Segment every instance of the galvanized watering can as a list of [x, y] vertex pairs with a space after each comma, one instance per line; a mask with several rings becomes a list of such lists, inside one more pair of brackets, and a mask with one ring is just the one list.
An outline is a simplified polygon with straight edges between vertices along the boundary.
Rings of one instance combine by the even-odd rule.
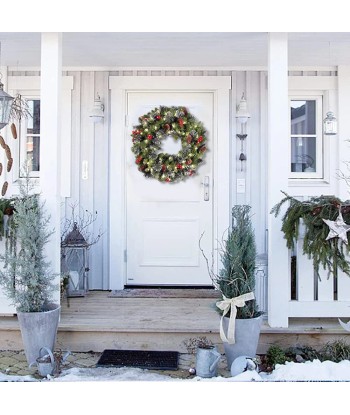
[[[53, 375], [55, 371], [57, 368], [57, 362], [56, 362], [52, 352], [49, 348], [43, 347], [42, 347], [39, 352], [39, 356], [36, 360], [36, 362], [31, 363], [29, 367], [33, 366], [35, 364], [37, 365], [39, 373], [42, 377], [47, 377], [47, 375]], [[63, 357], [61, 362], [58, 363], [63, 363], [66, 359], [70, 353], [71, 352], [67, 352]]]
[[196, 375], [205, 378], [209, 378], [217, 376], [218, 365], [221, 357], [221, 354], [217, 351], [215, 346], [209, 346], [205, 347], [198, 347], [196, 355]]

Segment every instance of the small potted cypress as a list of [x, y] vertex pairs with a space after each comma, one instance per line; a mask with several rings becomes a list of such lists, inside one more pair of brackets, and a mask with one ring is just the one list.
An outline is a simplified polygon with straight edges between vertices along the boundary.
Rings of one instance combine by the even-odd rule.
[[255, 237], [252, 226], [250, 212], [252, 208], [248, 205], [235, 205], [232, 210], [232, 225], [228, 232], [227, 238], [222, 241], [219, 250], [222, 265], [218, 274], [214, 274], [213, 267], [209, 267], [209, 263], [202, 249], [207, 262], [208, 270], [214, 286], [222, 294], [222, 300], [216, 303], [218, 310], [221, 314], [220, 333], [229, 369], [234, 359], [240, 356], [248, 356], [254, 358], [257, 350], [263, 313], [259, 311], [254, 297], [256, 262], [256, 248]]
[[16, 309], [26, 356], [28, 364], [35, 362], [42, 347], [46, 347], [53, 351], [56, 338], [61, 305], [52, 303], [52, 294], [60, 288], [54, 284], [55, 275], [50, 271], [50, 264], [46, 261], [44, 251], [45, 246], [53, 232], [48, 227], [50, 218], [45, 213], [44, 205], [38, 194], [33, 193], [28, 173], [25, 178], [19, 182], [20, 196], [13, 201], [13, 213], [6, 242], [6, 248], [4, 254], [0, 255], [0, 261], [3, 267], [0, 271], [0, 284], [3, 288], [4, 292]]

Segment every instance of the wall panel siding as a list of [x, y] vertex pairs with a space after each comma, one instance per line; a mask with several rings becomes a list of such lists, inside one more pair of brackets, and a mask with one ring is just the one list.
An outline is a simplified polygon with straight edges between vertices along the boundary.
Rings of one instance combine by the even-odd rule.
[[[109, 75], [124, 76], [174, 76], [174, 70], [146, 70], [132, 71], [124, 70], [109, 72], [68, 72], [75, 78], [73, 95], [72, 134], [72, 197], [66, 200], [65, 214], [70, 215], [70, 204], [75, 203], [91, 212], [97, 213], [97, 219], [91, 228], [92, 234], [96, 236], [102, 231], [103, 235], [100, 240], [90, 251], [90, 262], [89, 289], [109, 289], [108, 249], [109, 243], [108, 236], [109, 200], [108, 189], [109, 171], [108, 167], [113, 161], [113, 154], [108, 153], [111, 139], [109, 129], [110, 112], [108, 94], [108, 79]], [[266, 94], [261, 92], [266, 90], [265, 78], [261, 72], [227, 71], [196, 71], [178, 70], [175, 75], [184, 76], [196, 75], [201, 76], [207, 75], [214, 76], [231, 75], [233, 80], [233, 86], [231, 94], [231, 160], [232, 160], [230, 198], [232, 205], [236, 203], [248, 203], [252, 205], [253, 221], [256, 234], [258, 253], [265, 253], [266, 225], [266, 166], [264, 162], [266, 135], [266, 121], [262, 116], [266, 107]], [[236, 123], [235, 112], [243, 91], [246, 95], [249, 109], [252, 115], [247, 125], [248, 136], [244, 143], [244, 150], [247, 156], [247, 162], [243, 162], [243, 171], [241, 171], [241, 164], [238, 159], [240, 152], [240, 141], [235, 134], [240, 131], [240, 126]], [[92, 124], [88, 118], [96, 92], [100, 95], [105, 107], [105, 121], [100, 124]], [[236, 178], [246, 179], [246, 193], [236, 194]], [[89, 175], [87, 180], [82, 179], [81, 168], [83, 160], [88, 160]], [[122, 235], [110, 235], [110, 238], [120, 238]]]

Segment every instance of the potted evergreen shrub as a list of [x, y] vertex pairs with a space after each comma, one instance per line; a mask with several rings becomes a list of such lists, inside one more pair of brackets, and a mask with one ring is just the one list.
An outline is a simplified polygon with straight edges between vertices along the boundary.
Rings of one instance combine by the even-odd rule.
[[215, 304], [221, 314], [220, 333], [229, 369], [234, 359], [240, 356], [248, 356], [254, 358], [256, 354], [260, 333], [262, 318], [254, 297], [256, 261], [256, 243], [250, 215], [251, 207], [247, 205], [235, 205], [232, 210], [232, 226], [228, 231], [227, 238], [222, 241], [219, 250], [222, 265], [218, 275], [214, 273], [213, 266], [209, 267], [209, 262], [202, 249], [202, 253], [207, 260], [208, 270], [214, 286], [222, 294], [222, 300]]
[[41, 347], [45, 347], [53, 351], [56, 338], [61, 305], [52, 303], [52, 293], [60, 288], [54, 285], [55, 276], [50, 270], [50, 264], [45, 259], [44, 248], [53, 232], [48, 227], [50, 218], [45, 213], [44, 204], [40, 199], [39, 195], [33, 193], [28, 174], [26, 178], [19, 183], [20, 196], [13, 201], [13, 213], [7, 238], [5, 252], [0, 257], [0, 261], [3, 267], [0, 271], [0, 283], [4, 290], [5, 295], [10, 299], [11, 303], [15, 306], [21, 331], [24, 348], [28, 364], [34, 363], [39, 356]]

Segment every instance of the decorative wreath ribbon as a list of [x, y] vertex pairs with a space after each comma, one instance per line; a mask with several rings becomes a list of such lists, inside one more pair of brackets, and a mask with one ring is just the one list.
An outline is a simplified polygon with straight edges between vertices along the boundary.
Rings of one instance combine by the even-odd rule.
[[[217, 302], [216, 305], [219, 309], [223, 311], [220, 323], [220, 336], [222, 341], [231, 344], [235, 344], [235, 323], [237, 312], [237, 307], [243, 307], [246, 301], [253, 300], [255, 297], [253, 292], [250, 292], [234, 298], [229, 299], [223, 296], [224, 300]], [[227, 338], [224, 332], [223, 325], [223, 319], [230, 310], [231, 309], [228, 328], [227, 333]]]

